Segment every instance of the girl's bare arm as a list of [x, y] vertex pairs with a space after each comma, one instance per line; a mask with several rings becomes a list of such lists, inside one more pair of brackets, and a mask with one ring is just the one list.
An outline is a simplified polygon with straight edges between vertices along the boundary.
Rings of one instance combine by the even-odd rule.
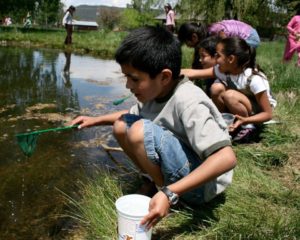
[[181, 69], [181, 75], [185, 75], [186, 76], [190, 79], [192, 80], [197, 79], [204, 79], [211, 78], [215, 77], [214, 71], [212, 66], [211, 68], [203, 69]]

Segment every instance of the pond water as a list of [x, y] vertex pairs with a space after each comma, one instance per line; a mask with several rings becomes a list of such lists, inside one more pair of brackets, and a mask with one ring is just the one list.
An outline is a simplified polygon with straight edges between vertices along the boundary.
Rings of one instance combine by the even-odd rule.
[[[125, 86], [125, 80], [121, 73], [119, 65], [112, 61], [48, 50], [42, 50], [0, 47], [0, 191], [0, 239], [60, 239], [66, 234], [70, 220], [62, 217], [66, 209], [66, 201], [64, 194], [75, 197], [78, 190], [78, 183], [91, 176], [95, 170], [100, 171], [104, 168], [118, 169], [117, 165], [100, 146], [102, 143], [112, 146], [117, 146], [109, 127], [96, 127], [88, 129], [45, 133], [38, 136], [36, 150], [29, 159], [21, 152], [14, 134], [36, 130], [59, 127], [65, 122], [80, 114], [91, 115], [97, 115], [129, 107], [134, 100], [130, 99], [120, 106], [113, 106], [112, 101], [129, 93]], [[127, 163], [126, 157], [120, 152], [119, 160]]]

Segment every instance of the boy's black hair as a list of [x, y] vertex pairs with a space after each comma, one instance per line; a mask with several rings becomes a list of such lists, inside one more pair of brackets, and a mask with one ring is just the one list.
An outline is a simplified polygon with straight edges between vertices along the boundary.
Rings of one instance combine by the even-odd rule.
[[208, 35], [207, 26], [203, 23], [198, 23], [193, 22], [189, 23], [185, 23], [181, 25], [178, 31], [178, 38], [179, 40], [182, 44], [189, 40], [192, 40], [192, 36], [194, 32], [198, 37], [200, 43], [201, 40], [209, 36]]
[[158, 26], [149, 26], [136, 29], [130, 32], [120, 45], [115, 54], [115, 59], [120, 65], [129, 64], [141, 71], [148, 73], [151, 78], [155, 78], [164, 69], [170, 69], [172, 72], [172, 78], [176, 79], [179, 77], [181, 65], [181, 49], [179, 41], [165, 28]]

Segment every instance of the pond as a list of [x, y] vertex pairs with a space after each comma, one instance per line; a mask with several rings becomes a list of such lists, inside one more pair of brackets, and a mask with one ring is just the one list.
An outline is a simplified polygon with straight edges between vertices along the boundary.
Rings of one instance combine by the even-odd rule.
[[[66, 233], [70, 221], [61, 217], [66, 208], [66, 200], [64, 194], [73, 197], [78, 190], [78, 183], [85, 180], [95, 172], [105, 168], [111, 168], [118, 172], [118, 164], [112, 161], [108, 153], [101, 148], [101, 144], [112, 146], [117, 146], [109, 126], [84, 129], [79, 131], [72, 130], [39, 134], [36, 149], [31, 157], [26, 157], [19, 148], [15, 134], [37, 130], [59, 127], [79, 114], [90, 115], [97, 115], [129, 107], [135, 99], [130, 99], [117, 107], [112, 104], [113, 100], [127, 95], [129, 91], [125, 88], [125, 80], [121, 73], [119, 65], [112, 60], [105, 60], [84, 56], [48, 50], [42, 50], [0, 47], [0, 187], [0, 233], [1, 239], [58, 239]], [[127, 160], [123, 153], [119, 153], [119, 160], [125, 164]]]

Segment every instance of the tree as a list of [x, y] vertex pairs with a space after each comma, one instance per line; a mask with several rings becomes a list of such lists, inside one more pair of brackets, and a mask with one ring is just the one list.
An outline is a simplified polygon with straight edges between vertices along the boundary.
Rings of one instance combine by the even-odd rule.
[[280, 17], [285, 10], [287, 5], [295, 5], [295, 2], [300, 2], [298, 1], [280, 0], [180, 0], [178, 3], [178, 9], [185, 19], [197, 19], [197, 16], [205, 14], [205, 22], [208, 23], [219, 21], [225, 19], [235, 19], [240, 20], [246, 22], [250, 24], [254, 27], [261, 26], [269, 26], [270, 22], [272, 22], [271, 26], [279, 24], [280, 19], [276, 17], [277, 13]]
[[110, 8], [104, 7], [102, 6], [99, 11], [99, 25], [106, 29], [112, 30], [120, 21], [121, 16], [120, 12], [121, 11], [116, 8]]
[[40, 0], [35, 2], [35, 16], [36, 22], [40, 25], [47, 26], [51, 24], [58, 23], [56, 22], [60, 21], [60, 16], [59, 11], [61, 6], [59, 0]]
[[155, 11], [151, 8], [159, 1], [151, 0], [133, 0], [132, 3], [132, 8], [128, 8], [124, 10], [122, 14], [121, 19], [120, 25], [122, 29], [132, 29], [141, 26], [154, 24], [154, 19]]
[[[44, 25], [48, 25], [50, 23], [55, 23], [58, 19], [58, 15], [60, 4], [60, 0], [4, 0], [0, 1], [0, 14], [1, 16], [5, 15], [9, 15], [13, 18], [14, 22], [22, 23], [29, 11], [34, 18], [38, 18], [38, 22]], [[39, 16], [34, 16], [37, 11], [37, 3], [39, 10]]]
[[128, 8], [124, 10], [121, 16], [120, 27], [121, 28], [125, 30], [128, 30], [136, 28], [140, 26], [139, 17], [140, 13], [135, 9], [132, 8]]

